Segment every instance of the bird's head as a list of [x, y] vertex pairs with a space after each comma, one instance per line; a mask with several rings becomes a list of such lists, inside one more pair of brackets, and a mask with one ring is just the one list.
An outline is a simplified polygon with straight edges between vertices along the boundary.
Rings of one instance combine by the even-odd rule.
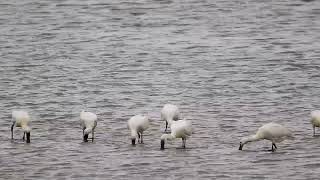
[[248, 138], [242, 138], [240, 141], [239, 151], [240, 150], [242, 150], [243, 146], [249, 142], [251, 142], [252, 137], [251, 139], [251, 137], [246, 137]]
[[84, 131], [83, 140], [84, 142], [88, 142], [89, 133], [93, 132], [92, 131], [92, 129], [88, 128], [87, 127]]
[[242, 150], [243, 146], [248, 143], [251, 142], [256, 141], [260, 139], [259, 136], [255, 135], [254, 135], [252, 136], [251, 136], [241, 139], [240, 142], [239, 150]]
[[165, 144], [167, 141], [168, 140], [174, 139], [172, 138], [174, 137], [170, 134], [163, 134], [160, 139], [161, 139], [160, 144], [161, 145], [160, 149], [163, 150], [164, 150], [165, 146]]
[[137, 131], [133, 130], [131, 132], [131, 141], [133, 146], [136, 145], [136, 139], [139, 138], [139, 133], [138, 135]]
[[30, 135], [31, 129], [31, 128], [27, 126], [25, 127], [23, 127], [23, 129], [26, 134], [26, 143], [30, 143], [30, 137], [31, 133]]
[[242, 150], [244, 144], [243, 144], [241, 140], [240, 143], [239, 150]]
[[133, 146], [135, 145], [136, 141], [136, 137], [134, 136], [135, 137], [131, 137], [131, 141]]

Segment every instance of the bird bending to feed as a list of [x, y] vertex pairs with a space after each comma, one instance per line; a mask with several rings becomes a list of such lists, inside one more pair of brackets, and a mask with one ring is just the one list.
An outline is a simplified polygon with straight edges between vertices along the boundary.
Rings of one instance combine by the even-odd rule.
[[190, 136], [191, 136], [192, 132], [192, 127], [191, 122], [184, 119], [184, 120], [173, 121], [171, 125], [171, 134], [163, 134], [161, 137], [161, 150], [163, 150], [166, 142], [168, 141], [166, 140], [172, 140], [176, 138], [182, 138], [182, 148], [185, 148], [186, 143], [186, 139]]
[[259, 128], [255, 135], [242, 139], [240, 142], [239, 150], [242, 150], [243, 146], [248, 143], [265, 139], [271, 141], [272, 143], [272, 149], [270, 150], [274, 151], [278, 148], [277, 147], [275, 143], [283, 142], [281, 141], [288, 139], [293, 139], [293, 135], [292, 134], [288, 129], [281, 125], [276, 123], [271, 122], [271, 123], [266, 124]]
[[138, 138], [138, 142], [143, 143], [143, 131], [145, 131], [149, 126], [149, 120], [148, 116], [140, 115], [136, 115], [132, 117], [128, 120], [128, 127], [131, 131], [131, 137], [132, 145], [135, 145], [136, 138]]
[[174, 120], [175, 121], [179, 120], [181, 115], [180, 116], [179, 108], [175, 105], [169, 104], [165, 104], [161, 111], [161, 120], [164, 120], [166, 123], [165, 133], [167, 130], [169, 124], [169, 128]]
[[320, 127], [320, 110], [314, 110], [316, 111], [312, 111], [311, 114], [311, 123], [313, 127], [313, 134], [315, 137], [315, 127]]
[[80, 114], [80, 124], [83, 131], [83, 140], [84, 142], [88, 142], [88, 139], [89, 133], [92, 133], [92, 143], [94, 140], [94, 129], [96, 128], [97, 124], [97, 115], [93, 113], [89, 112], [82, 111]]
[[14, 126], [19, 127], [21, 127], [24, 132], [23, 139], [24, 141], [26, 135], [26, 143], [30, 143], [30, 134], [31, 128], [29, 127], [30, 117], [28, 113], [29, 112], [23, 111], [12, 111], [12, 121], [13, 123], [11, 127], [11, 139], [13, 139], [13, 130]]

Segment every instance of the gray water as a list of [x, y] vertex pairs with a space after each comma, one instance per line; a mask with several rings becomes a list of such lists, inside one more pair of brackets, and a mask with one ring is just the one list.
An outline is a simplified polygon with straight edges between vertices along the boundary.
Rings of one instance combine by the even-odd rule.
[[[67, 0], [40, 1], [30, 0], [1, 1], [0, 8], [0, 88], [0, 179], [315, 179], [319, 178], [320, 156], [320, 136], [312, 137], [312, 128], [310, 124], [310, 111], [320, 108], [320, 1], [285, 0], [259, 1], [221, 0], [217, 1], [201, 0], [131, 0], [125, 1], [97, 0], [85, 1]], [[160, 110], [165, 103], [172, 103], [179, 106], [184, 117], [192, 121], [194, 132], [191, 138], [187, 140], [187, 149], [181, 149], [181, 140], [177, 139], [168, 145], [164, 151], [160, 151], [160, 139], [165, 123], [160, 120]], [[262, 141], [246, 145], [243, 152], [238, 150], [239, 139], [252, 134], [262, 125], [271, 121], [280, 123], [292, 130], [296, 140], [279, 143], [277, 152], [270, 152], [271, 142]], [[131, 116], [142, 113], [150, 116], [153, 125], [145, 132], [145, 143], [132, 148], [126, 122]], [[13, 109], [27, 109], [32, 117], [31, 145], [21, 141], [22, 131], [15, 128], [15, 141], [10, 141], [11, 113]], [[79, 112], [84, 109], [98, 114], [96, 141], [92, 143], [83, 143], [79, 123]]]

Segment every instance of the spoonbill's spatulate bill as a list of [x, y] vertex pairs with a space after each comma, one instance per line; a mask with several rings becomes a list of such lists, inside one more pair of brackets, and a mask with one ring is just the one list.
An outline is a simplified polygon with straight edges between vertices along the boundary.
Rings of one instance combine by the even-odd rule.
[[175, 121], [179, 120], [181, 115], [180, 116], [179, 108], [175, 105], [169, 104], [165, 104], [162, 110], [161, 111], [161, 120], [165, 121], [166, 123], [165, 133], [167, 130], [169, 124], [169, 128], [174, 120]]
[[149, 126], [149, 118], [148, 116], [140, 115], [136, 115], [132, 117], [128, 120], [128, 128], [130, 129], [131, 133], [131, 137], [132, 145], [136, 145], [135, 144], [136, 139], [138, 139], [138, 142], [143, 143], [143, 133]]
[[90, 133], [92, 133], [92, 143], [94, 140], [94, 131], [97, 125], [97, 115], [93, 113], [89, 112], [82, 111], [80, 114], [80, 124], [83, 131], [83, 140], [84, 142], [88, 142], [88, 138]]
[[11, 127], [11, 139], [13, 139], [13, 132], [14, 126], [19, 127], [21, 127], [24, 132], [23, 139], [24, 141], [26, 135], [26, 143], [30, 143], [30, 136], [31, 128], [29, 127], [30, 117], [28, 113], [29, 112], [18, 110], [20, 111], [12, 111], [12, 123], [13, 123]]
[[316, 111], [312, 111], [311, 114], [311, 123], [313, 127], [313, 134], [315, 137], [315, 129], [316, 127], [320, 127], [320, 110], [314, 110]]
[[177, 121], [173, 121], [171, 125], [171, 134], [163, 134], [161, 137], [161, 147], [162, 151], [165, 147], [165, 143], [169, 140], [172, 140], [176, 138], [181, 138], [182, 140], [182, 148], [185, 148], [186, 146], [186, 140], [192, 133], [192, 126], [190, 121], [184, 120], [179, 120]]
[[270, 141], [272, 142], [272, 146], [271, 150], [274, 151], [278, 148], [277, 147], [275, 143], [283, 142], [281, 141], [288, 139], [293, 139], [292, 133], [286, 128], [280, 124], [274, 123], [273, 122], [271, 123], [266, 124], [259, 128], [255, 135], [242, 139], [240, 142], [239, 150], [242, 150], [244, 145], [248, 143], [265, 139]]

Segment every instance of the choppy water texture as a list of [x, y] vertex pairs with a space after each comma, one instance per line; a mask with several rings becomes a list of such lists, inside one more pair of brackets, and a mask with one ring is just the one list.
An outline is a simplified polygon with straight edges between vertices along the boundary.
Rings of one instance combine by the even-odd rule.
[[[312, 136], [312, 130], [309, 120], [311, 110], [320, 109], [320, 2], [307, 0], [278, 1], [228, 0], [213, 1], [205, 0], [159, 0], [113, 1], [96, 0], [86, 1], [64, 0], [42, 1], [30, 0], [2, 1], [0, 5], [0, 62], [1, 73], [0, 80], [0, 175], [1, 179], [195, 179], [319, 179], [320, 139]], [[168, 102], [179, 105], [184, 117], [193, 121], [194, 133], [187, 143], [187, 149], [179, 149], [182, 140], [177, 140], [167, 146], [166, 150], [160, 151], [160, 136], [165, 124], [160, 119], [160, 111], [163, 105]], [[244, 151], [238, 151], [239, 139], [255, 132], [259, 126], [272, 121], [288, 126], [294, 133], [297, 139], [278, 144], [278, 151], [274, 153], [267, 151], [272, 145], [264, 141], [244, 146]], [[15, 130], [16, 141], [10, 142], [10, 114], [13, 109], [24, 109], [29, 111], [32, 117], [31, 144], [24, 144], [21, 140], [22, 130]], [[140, 113], [148, 114], [152, 120], [152, 126], [145, 134], [145, 144], [131, 147], [126, 123], [131, 116]], [[99, 119], [95, 143], [82, 143], [79, 114], [82, 109], [97, 113]]]

